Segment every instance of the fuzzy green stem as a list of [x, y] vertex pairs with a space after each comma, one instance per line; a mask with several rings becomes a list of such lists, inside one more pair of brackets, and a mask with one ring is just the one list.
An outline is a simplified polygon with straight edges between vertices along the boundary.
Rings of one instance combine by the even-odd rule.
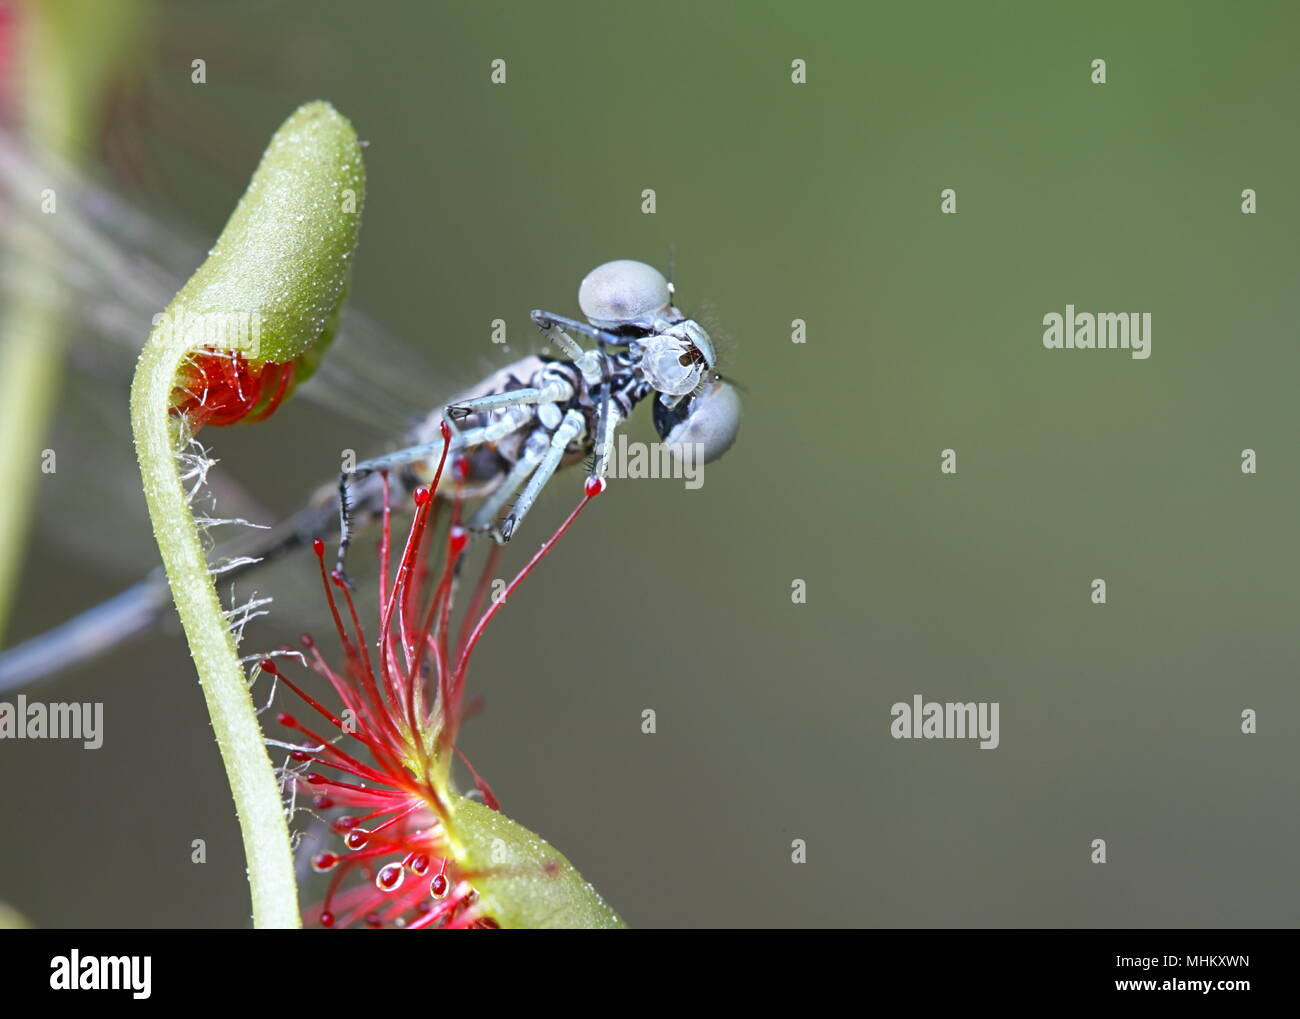
[[147, 503], [167, 576], [199, 677], [233, 795], [244, 842], [255, 926], [262, 928], [297, 928], [300, 924], [294, 869], [286, 820], [278, 786], [247, 683], [212, 577], [179, 473], [177, 451], [188, 436], [185, 420], [169, 412], [177, 372], [189, 354], [182, 331], [157, 330], [147, 343], [137, 367], [131, 393], [131, 418]]

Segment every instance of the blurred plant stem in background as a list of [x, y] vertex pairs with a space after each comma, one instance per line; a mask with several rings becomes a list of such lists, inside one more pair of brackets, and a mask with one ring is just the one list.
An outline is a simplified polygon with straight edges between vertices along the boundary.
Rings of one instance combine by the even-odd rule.
[[[75, 167], [81, 164], [98, 124], [110, 78], [131, 69], [123, 57], [146, 29], [152, 0], [15, 0], [16, 64], [12, 83], [22, 139], [38, 160]], [[5, 496], [0, 502], [0, 640], [4, 634], [23, 560], [42, 461], [42, 446], [61, 383], [65, 326], [51, 304], [32, 295], [41, 289], [60, 286], [55, 273], [49, 279], [37, 280], [26, 274], [21, 291], [5, 295], [0, 312], [0, 478], [4, 478]], [[32, 266], [55, 264], [51, 258], [39, 258], [8, 241], [0, 258], [24, 261]], [[14, 199], [57, 216], [58, 195], [14, 195]]]

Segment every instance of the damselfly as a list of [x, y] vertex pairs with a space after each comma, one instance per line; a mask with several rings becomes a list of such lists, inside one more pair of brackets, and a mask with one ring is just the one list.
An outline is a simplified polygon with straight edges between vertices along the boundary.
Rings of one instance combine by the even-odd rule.
[[[673, 305], [673, 287], [659, 271], [641, 261], [621, 260], [601, 264], [582, 281], [577, 298], [586, 322], [539, 310], [530, 313], [533, 321], [566, 358], [527, 357], [504, 369], [427, 418], [410, 447], [364, 462], [341, 478], [339, 487], [341, 512], [340, 569], [349, 539], [353, 481], [400, 468], [408, 483], [427, 484], [429, 466], [444, 445], [439, 435], [443, 420], [456, 422], [450, 448], [467, 453], [458, 483], [484, 499], [471, 528], [508, 541], [558, 467], [589, 457], [592, 482], [605, 479], [617, 426], [648, 396], [656, 394], [653, 417], [657, 433], [677, 453], [694, 444], [703, 463], [713, 460], [732, 446], [740, 424], [740, 403], [734, 387], [717, 373], [715, 351], [706, 331]], [[598, 347], [584, 350], [571, 332], [594, 339]], [[497, 526], [498, 513], [513, 502], [507, 517]]]
[[[296, 547], [340, 531], [340, 561], [355, 528], [381, 512], [385, 483], [404, 493], [430, 481], [443, 447], [442, 428], [447, 421], [460, 468], [454, 480], [465, 498], [481, 499], [470, 528], [502, 542], [514, 535], [542, 489], [560, 468], [587, 460], [590, 483], [605, 479], [616, 429], [640, 403], [653, 396], [653, 422], [667, 447], [681, 453], [691, 446], [702, 462], [714, 459], [732, 446], [740, 424], [740, 403], [734, 387], [718, 374], [713, 343], [703, 327], [674, 306], [674, 287], [657, 269], [640, 262], [621, 260], [603, 264], [582, 280], [577, 300], [585, 321], [538, 310], [531, 317], [560, 356], [532, 355], [499, 370], [419, 419], [402, 449], [360, 463], [314, 495], [303, 510], [244, 545], [222, 578], [229, 581]], [[76, 179], [62, 181], [63, 212], [43, 222], [24, 213], [14, 195], [44, 180], [17, 147], [0, 137], [0, 197], [11, 231], [33, 230], [45, 240], [33, 250], [51, 251], [72, 291], [52, 295], [83, 328], [140, 343], [143, 322], [163, 307], [182, 281], [180, 273], [159, 261], [159, 237], [168, 231], [116, 197]], [[164, 580], [156, 573], [115, 598], [44, 634], [0, 654], [0, 691], [12, 689], [94, 657], [154, 626], [171, 602]], [[361, 378], [394, 357], [394, 344], [372, 323], [348, 311], [338, 344], [352, 355], [327, 356], [321, 372], [302, 391], [356, 407], [391, 402], [360, 395], [383, 391], [385, 379]], [[170, 262], [185, 265], [189, 259], [174, 252]], [[586, 350], [574, 335], [595, 343]]]

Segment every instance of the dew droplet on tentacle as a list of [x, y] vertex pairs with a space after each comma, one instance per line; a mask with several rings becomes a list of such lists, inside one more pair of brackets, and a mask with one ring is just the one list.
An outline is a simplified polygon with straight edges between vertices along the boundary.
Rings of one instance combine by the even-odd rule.
[[368, 844], [371, 834], [367, 829], [353, 827], [344, 838], [344, 843], [348, 849], [355, 851], [361, 850]]
[[376, 887], [385, 892], [391, 892], [397, 889], [402, 884], [405, 874], [403, 867], [397, 863], [388, 863], [378, 871], [375, 880]]

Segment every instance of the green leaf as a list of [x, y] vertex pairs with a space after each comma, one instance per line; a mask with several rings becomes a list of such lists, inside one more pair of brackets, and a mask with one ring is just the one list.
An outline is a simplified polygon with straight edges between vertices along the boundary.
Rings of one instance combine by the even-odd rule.
[[483, 900], [483, 910], [503, 928], [604, 928], [622, 928], [627, 926], [564, 856], [541, 837], [481, 803], [458, 796], [453, 801], [448, 830], [457, 846], [457, 862]]

